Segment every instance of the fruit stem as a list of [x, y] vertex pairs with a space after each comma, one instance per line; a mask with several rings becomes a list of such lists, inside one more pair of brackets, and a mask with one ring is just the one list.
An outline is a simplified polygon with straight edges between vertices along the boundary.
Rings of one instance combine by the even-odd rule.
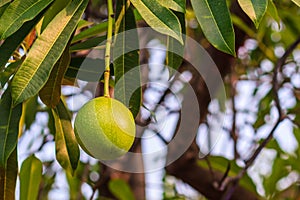
[[104, 97], [110, 97], [109, 91], [109, 87], [110, 69], [110, 58], [112, 39], [112, 33], [114, 16], [113, 9], [113, 5], [112, 0], [107, 0], [108, 21], [107, 38], [106, 42], [105, 59], [105, 63], [104, 82]]

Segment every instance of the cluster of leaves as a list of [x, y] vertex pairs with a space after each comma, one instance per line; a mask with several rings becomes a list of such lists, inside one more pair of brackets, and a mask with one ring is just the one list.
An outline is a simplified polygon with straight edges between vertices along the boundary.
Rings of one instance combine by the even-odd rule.
[[[88, 4], [88, 0], [13, 0], [15, 1], [5, 0], [0, 2], [0, 37], [1, 41], [0, 52], [0, 83], [1, 89], [0, 114], [0, 197], [6, 199], [14, 199], [15, 185], [18, 172], [17, 160], [17, 148], [18, 140], [24, 131], [29, 129], [35, 118], [37, 111], [42, 108], [49, 113], [49, 128], [55, 136], [56, 159], [69, 174], [76, 174], [75, 170], [80, 168], [78, 145], [75, 138], [71, 122], [72, 117], [61, 94], [61, 88], [63, 84], [74, 84], [76, 78], [88, 81], [99, 81], [99, 71], [104, 71], [104, 63], [103, 59], [75, 58], [71, 56], [82, 50], [90, 50], [96, 48], [105, 40], [105, 34], [108, 27], [107, 21], [96, 24], [82, 19], [84, 13]], [[121, 80], [124, 74], [133, 68], [139, 65], [138, 42], [132, 46], [132, 41], [137, 41], [137, 32], [129, 36], [121, 33], [136, 28], [136, 21], [143, 20], [155, 30], [168, 36], [168, 51], [165, 65], [178, 69], [182, 60], [182, 56], [171, 53], [174, 48], [183, 48], [184, 44], [186, 0], [169, 0], [165, 1], [149, 0], [117, 1], [114, 28], [114, 54], [119, 55], [113, 62], [115, 82]], [[235, 55], [235, 42], [233, 26], [233, 22], [239, 23], [238, 19], [231, 15], [226, 1], [191, 0], [192, 8], [205, 36], [210, 43], [218, 49], [228, 54]], [[35, 199], [38, 194], [42, 175], [42, 162], [32, 154], [22, 164], [20, 175], [20, 197], [26, 199]], [[248, 0], [238, 0], [239, 4], [254, 23], [258, 27], [267, 11], [276, 19], [278, 19], [276, 8], [271, 0], [252, 1]], [[123, 94], [131, 94], [131, 84], [140, 85], [140, 79], [127, 76], [120, 86], [115, 90], [116, 98], [125, 103], [129, 102], [129, 107], [135, 116], [139, 111], [141, 100], [141, 91], [137, 89], [131, 97]], [[123, 182], [112, 182], [110, 188], [116, 195], [119, 187], [125, 193], [129, 190]], [[86, 69], [80, 68], [83, 60], [91, 62]], [[53, 179], [47, 181], [43, 174], [44, 185], [53, 183]], [[129, 191], [126, 199], [132, 199]], [[300, 2], [296, 0], [292, 1], [299, 6]], [[39, 104], [38, 97], [42, 100], [43, 105]], [[96, 67], [93, 63], [97, 63]]]

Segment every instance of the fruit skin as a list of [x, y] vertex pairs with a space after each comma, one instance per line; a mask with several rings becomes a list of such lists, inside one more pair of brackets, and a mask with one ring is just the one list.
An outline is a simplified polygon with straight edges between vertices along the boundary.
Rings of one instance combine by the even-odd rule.
[[94, 99], [93, 99], [87, 103], [78, 111], [74, 125], [75, 135], [79, 144], [86, 153], [99, 160], [110, 160], [115, 159], [125, 154], [129, 150], [133, 143], [135, 135], [135, 126], [134, 119], [129, 109], [123, 104], [117, 100], [106, 97], [99, 97]]

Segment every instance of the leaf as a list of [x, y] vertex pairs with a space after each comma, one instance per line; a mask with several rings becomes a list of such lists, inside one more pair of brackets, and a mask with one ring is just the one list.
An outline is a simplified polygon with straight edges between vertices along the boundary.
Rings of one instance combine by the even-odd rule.
[[87, 173], [83, 171], [87, 170], [86, 169], [86, 165], [88, 164], [81, 162], [79, 162], [78, 167], [75, 172], [74, 176], [72, 176], [68, 173], [66, 173], [66, 177], [68, 182], [70, 198], [68, 199], [77, 199], [79, 194], [78, 193], [82, 194], [81, 193], [81, 187], [83, 183], [82, 181], [82, 177], [83, 173]]
[[114, 94], [115, 98], [125, 104], [131, 111], [135, 118], [138, 113], [140, 108], [141, 102], [141, 87], [140, 72], [139, 61], [138, 48], [139, 50], [138, 34], [136, 30], [135, 18], [133, 12], [130, 7], [126, 10], [125, 0], [122, 5], [121, 2], [123, 1], [118, 1], [121, 5], [117, 5], [117, 18], [122, 17], [119, 28], [117, 26], [118, 33], [116, 33], [114, 45], [113, 52], [115, 83]]
[[[170, 74], [171, 76], [173, 72], [171, 69], [177, 70], [181, 64], [183, 59], [184, 49], [184, 45], [169, 36], [167, 36], [167, 44], [166, 61], [166, 65], [171, 68], [169, 68], [170, 72], [171, 72]], [[185, 34], [185, 17], [184, 13], [175, 12], [176, 15], [180, 21], [182, 29], [183, 34]]]
[[57, 160], [64, 169], [72, 174], [73, 174], [75, 169], [77, 168], [79, 157], [79, 149], [72, 126], [71, 121], [71, 117], [69, 112], [62, 101], [61, 99], [58, 105], [57, 105], [55, 109], [52, 109], [53, 117], [54, 115], [56, 133], [55, 134], [56, 157]]
[[43, 12], [37, 16], [37, 17], [30, 21], [25, 23], [24, 24], [19, 30], [5, 40], [3, 44], [0, 47], [0, 70], [1, 72], [4, 68], [7, 62], [13, 53], [24, 39], [30, 32], [35, 25], [41, 18], [43, 14]]
[[37, 111], [37, 108], [39, 104], [37, 95], [32, 97], [25, 102], [24, 101], [23, 107], [23, 111], [26, 112], [22, 114], [25, 114], [25, 119], [24, 119], [26, 130], [29, 130], [31, 126], [35, 120]]
[[299, 8], [300, 6], [300, 0], [292, 0], [292, 2], [294, 2]]
[[0, 167], [5, 168], [6, 168], [6, 164], [7, 160], [10, 155], [14, 150], [17, 144], [19, 127], [19, 120], [21, 116], [22, 112], [22, 106], [21, 104], [15, 107], [13, 107], [11, 95], [11, 89], [9, 86], [8, 88], [2, 96], [1, 100], [0, 101], [0, 109], [1, 113], [0, 118]]
[[124, 180], [120, 179], [114, 179], [109, 181], [109, 189], [112, 194], [119, 200], [135, 200], [134, 196], [129, 186]]
[[33, 155], [23, 161], [20, 172], [20, 200], [37, 199], [38, 194], [39, 190], [39, 186], [42, 179], [42, 162], [37, 158]]
[[85, 41], [78, 43], [75, 44], [70, 47], [70, 50], [73, 51], [85, 50], [88, 49], [88, 50], [92, 48], [96, 47], [100, 44], [104, 44], [103, 43], [104, 40], [105, 42], [106, 36], [101, 36], [97, 37], [85, 40]]
[[159, 3], [167, 8], [172, 9], [172, 10], [184, 13], [185, 11], [185, 4], [186, 4], [185, 0], [165, 0], [163, 1], [159, 1]]
[[43, 31], [49, 23], [53, 20], [56, 15], [70, 3], [70, 0], [55, 0], [47, 12], [45, 13], [41, 27], [41, 32], [43, 32]]
[[271, 175], [269, 177], [265, 177], [263, 181], [263, 185], [265, 190], [266, 196], [267, 197], [269, 197], [269, 199], [278, 192], [277, 186], [277, 182], [282, 178], [288, 175], [289, 173], [286, 167], [286, 163], [287, 161], [279, 157], [276, 157], [272, 166], [273, 166]]
[[10, 78], [15, 72], [19, 67], [21, 64], [23, 60], [23, 59], [16, 61], [8, 65], [0, 75], [0, 88], [4, 86], [9, 80]]
[[88, 26], [94, 25], [94, 22], [86, 21], [88, 20], [81, 19], [78, 24], [77, 29], [78, 30], [82, 29], [83, 28], [90, 27]]
[[23, 63], [17, 72], [13, 80], [12, 85], [12, 95], [15, 105], [21, 102], [38, 93], [40, 89], [44, 86], [48, 79], [50, 75], [51, 70], [62, 54], [72, 34], [75, 29], [78, 22], [79, 21], [88, 2], [88, 0], [74, 0], [53, 19], [42, 33], [40, 37], [36, 40]]
[[33, 19], [49, 5], [53, 0], [15, 0], [8, 6], [3, 14], [0, 19], [0, 39], [2, 39], [6, 38], [11, 35], [19, 29], [24, 23]]
[[1, 0], [0, 3], [0, 7], [4, 6], [5, 5], [10, 2], [12, 1], [10, 0]]
[[15, 199], [15, 195], [16, 181], [18, 173], [18, 168], [17, 151], [17, 147], [15, 147], [15, 148], [9, 157], [6, 164], [6, 168], [4, 168], [0, 166], [0, 199]]
[[204, 34], [210, 43], [219, 50], [224, 52], [235, 56], [235, 37], [232, 23], [227, 5], [225, 0], [214, 1], [202, 0], [191, 0], [192, 6], [194, 10], [197, 19], [201, 27]]
[[90, 38], [102, 34], [100, 33], [105, 33], [107, 29], [108, 23], [109, 22], [105, 21], [98, 24], [85, 30], [80, 32], [79, 34], [75, 35], [73, 39], [72, 38], [72, 43], [74, 43], [84, 39]]
[[258, 28], [261, 21], [266, 12], [268, 5], [268, 0], [238, 0], [238, 2], [242, 9], [254, 23], [256, 27], [257, 28]]
[[138, 11], [139, 13], [143, 18], [149, 25], [151, 27], [155, 30], [159, 32], [173, 37], [179, 41], [181, 43], [183, 43], [180, 23], [176, 15], [167, 8], [163, 6], [156, 0], [130, 0], [131, 2]]
[[86, 57], [76, 57], [71, 59], [70, 65], [67, 70], [65, 77], [70, 78], [76, 78], [81, 80], [88, 81], [92, 82], [99, 81], [101, 77], [104, 72], [105, 67], [104, 60], [102, 59], [94, 59]]
[[59, 103], [61, 95], [61, 86], [64, 75], [67, 70], [68, 67], [70, 62], [70, 57], [69, 48], [67, 47], [64, 51], [61, 57], [55, 65], [50, 74], [50, 76], [48, 80], [44, 86], [39, 93], [39, 95], [41, 99], [44, 104], [51, 108], [53, 108]]
[[0, 18], [2, 16], [6, 9], [9, 5], [8, 3], [0, 7]]
[[278, 24], [278, 28], [280, 28], [280, 22], [281, 20], [278, 14], [278, 12], [276, 7], [273, 1], [274, 0], [268, 0], [268, 3], [267, 12], [277, 23]]

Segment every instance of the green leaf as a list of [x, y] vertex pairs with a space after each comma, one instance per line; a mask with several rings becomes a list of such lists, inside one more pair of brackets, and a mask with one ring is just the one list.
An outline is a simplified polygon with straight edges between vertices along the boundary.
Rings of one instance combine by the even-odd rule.
[[70, 3], [70, 0], [55, 0], [49, 9], [45, 14], [43, 20], [41, 28], [41, 32], [45, 29], [48, 24], [53, 20], [56, 15]]
[[[166, 65], [171, 68], [170, 71], [170, 76], [171, 76], [173, 72], [171, 69], [177, 70], [181, 64], [183, 60], [184, 49], [184, 45], [179, 42], [173, 38], [169, 36], [167, 36], [167, 44], [166, 61]], [[185, 34], [185, 17], [184, 13], [175, 12], [176, 15], [180, 21], [182, 29], [183, 34]]]
[[300, 6], [300, 0], [292, 0], [292, 2], [294, 2], [299, 8]]
[[24, 23], [33, 19], [49, 5], [53, 0], [15, 0], [9, 5], [3, 14], [0, 19], [0, 35], [1, 35], [0, 39], [2, 39], [6, 38], [11, 35], [19, 29]]
[[[125, 0], [122, 5], [117, 5], [117, 18], [123, 17], [119, 25], [121, 25], [115, 29], [120, 32], [116, 33], [113, 51], [114, 61], [115, 87], [114, 92], [115, 98], [117, 99], [129, 107], [134, 117], [138, 114], [140, 108], [141, 102], [141, 85], [140, 74], [139, 61], [138, 48], [139, 50], [138, 34], [135, 28], [136, 28], [135, 20], [133, 12], [130, 7], [126, 10]], [[117, 2], [121, 3], [122, 1]]]
[[20, 172], [20, 200], [38, 199], [37, 198], [39, 190], [39, 186], [42, 179], [42, 162], [37, 158], [33, 155], [23, 161]]
[[6, 164], [6, 168], [4, 168], [0, 166], [0, 199], [15, 199], [15, 195], [16, 181], [18, 173], [18, 168], [17, 151], [17, 147], [15, 147], [15, 148], [9, 157]]
[[1, 17], [5, 11], [6, 9], [9, 5], [8, 3], [0, 7], [0, 19]]
[[104, 72], [105, 67], [104, 60], [102, 59], [94, 59], [86, 57], [76, 57], [71, 59], [70, 65], [67, 70], [65, 77], [70, 78], [76, 78], [81, 80], [88, 81], [92, 82], [99, 81], [101, 77]]
[[55, 65], [51, 72], [49, 79], [39, 93], [39, 95], [44, 104], [51, 108], [53, 108], [59, 103], [61, 95], [61, 86], [64, 75], [69, 65], [70, 61], [70, 56], [71, 58], [68, 46], [64, 51], [61, 57]]
[[1, 0], [0, 3], [0, 7], [4, 6], [5, 5], [10, 2], [12, 1], [10, 0]]
[[224, 52], [235, 56], [235, 37], [232, 23], [227, 5], [225, 0], [212, 1], [204, 0], [191, 0], [192, 6], [194, 10], [197, 19], [201, 27], [204, 34], [210, 43], [215, 47], [220, 50]]
[[167, 8], [172, 9], [172, 10], [184, 13], [185, 11], [185, 7], [186, 3], [185, 0], [165, 0], [163, 1], [159, 1], [159, 3]]
[[12, 84], [12, 95], [15, 105], [21, 102], [38, 93], [40, 89], [44, 86], [48, 79], [50, 75], [51, 70], [62, 54], [69, 40], [79, 21], [88, 2], [88, 0], [74, 0], [64, 9], [58, 14], [55, 17], [49, 24], [38, 39], [35, 41], [26, 58], [14, 77]]
[[256, 27], [257, 28], [258, 28], [261, 21], [266, 12], [268, 5], [268, 0], [238, 0], [238, 2], [242, 9], [254, 23]]
[[181, 43], [183, 43], [182, 36], [182, 32], [181, 28], [180, 23], [176, 15], [167, 8], [163, 6], [156, 0], [130, 0], [131, 2], [138, 11], [139, 13], [143, 18], [149, 25], [151, 27], [155, 30], [159, 32], [173, 37], [179, 41]]
[[268, 13], [277, 23], [279, 28], [280, 26], [280, 22], [281, 20], [278, 14], [277, 8], [276, 7], [273, 1], [274, 0], [268, 0], [267, 14]]
[[35, 25], [41, 18], [43, 14], [43, 12], [42, 12], [34, 19], [28, 22], [24, 23], [24, 25], [16, 32], [5, 40], [3, 44], [0, 47], [0, 70], [1, 72], [4, 68], [7, 62], [13, 53], [29, 33]]
[[19, 60], [8, 65], [0, 75], [0, 88], [4, 86], [9, 80], [10, 78], [16, 71], [19, 67], [23, 61], [23, 59]]
[[55, 134], [56, 156], [57, 160], [64, 169], [72, 174], [73, 174], [75, 169], [77, 168], [79, 157], [79, 149], [78, 144], [76, 140], [74, 131], [72, 127], [70, 114], [63, 102], [61, 99], [58, 105], [57, 105], [55, 109], [52, 109], [53, 117], [54, 115], [56, 133]]
[[105, 33], [107, 29], [108, 23], [107, 21], [103, 22], [102, 22], [94, 26], [83, 31], [82, 31], [73, 37], [72, 42], [73, 43], [77, 42], [81, 40], [89, 38], [100, 35], [101, 33]]
[[78, 24], [77, 29], [78, 30], [79, 30], [83, 28], [88, 27], [94, 24], [94, 22], [92, 22], [81, 19]]
[[124, 180], [120, 179], [114, 179], [109, 181], [109, 189], [112, 194], [119, 200], [135, 200], [134, 196], [129, 186]]
[[104, 41], [105, 41], [106, 37], [107, 36], [99, 36], [101, 37], [97, 37], [85, 40], [85, 41], [78, 43], [75, 44], [70, 47], [70, 50], [73, 51], [77, 51], [89, 49], [96, 47]]
[[21, 104], [15, 107], [13, 107], [11, 95], [11, 88], [9, 87], [2, 96], [1, 100], [0, 101], [0, 108], [1, 112], [0, 119], [0, 167], [5, 168], [6, 168], [6, 163], [8, 158], [15, 148], [17, 144], [19, 127], [19, 122], [22, 112], [22, 106]]
[[31, 126], [35, 120], [37, 111], [37, 108], [39, 104], [37, 95], [34, 96], [30, 98], [25, 102], [24, 102], [23, 106], [23, 110], [25, 113], [25, 124], [26, 130], [29, 130]]
[[66, 173], [67, 180], [68, 182], [70, 198], [68, 199], [77, 199], [79, 194], [78, 193], [82, 194], [81, 193], [81, 187], [83, 183], [82, 180], [82, 175], [87, 172], [85, 172], [87, 163], [79, 162], [78, 166], [75, 172], [74, 176], [73, 177], [70, 173]]
[[276, 157], [273, 164], [272, 172], [269, 177], [265, 177], [263, 181], [263, 185], [265, 190], [266, 196], [272, 199], [272, 196], [276, 194], [278, 191], [276, 185], [277, 187], [277, 182], [282, 178], [288, 175], [289, 172], [288, 171], [286, 167], [286, 161], [279, 157]]

